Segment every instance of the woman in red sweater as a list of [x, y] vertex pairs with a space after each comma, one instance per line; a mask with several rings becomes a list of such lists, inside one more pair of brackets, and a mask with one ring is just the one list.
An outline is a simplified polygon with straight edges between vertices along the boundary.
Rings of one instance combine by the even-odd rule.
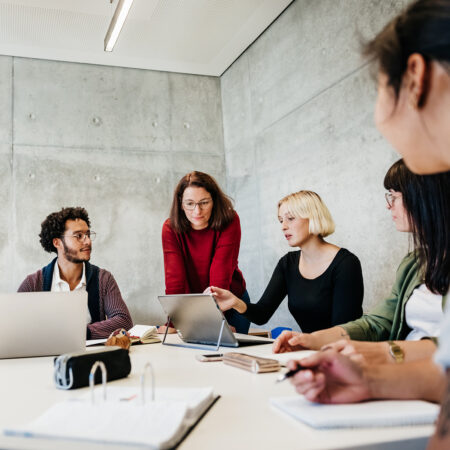
[[[230, 290], [238, 297], [249, 303], [249, 299], [244, 278], [238, 267], [238, 258], [241, 235], [240, 222], [229, 197], [225, 195], [216, 182], [210, 175], [200, 172], [194, 171], [182, 177], [175, 190], [169, 219], [164, 222], [162, 230], [166, 294], [201, 293], [211, 285]], [[232, 310], [224, 313], [228, 323], [240, 333], [247, 333], [249, 328], [249, 320]]]

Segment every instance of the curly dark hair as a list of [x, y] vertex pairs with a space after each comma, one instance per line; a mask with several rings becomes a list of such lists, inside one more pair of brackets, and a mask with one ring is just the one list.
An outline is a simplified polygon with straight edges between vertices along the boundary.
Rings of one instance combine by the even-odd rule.
[[45, 251], [50, 252], [57, 252], [57, 251], [53, 244], [53, 238], [59, 238], [64, 234], [66, 222], [68, 220], [75, 220], [79, 219], [85, 221], [90, 229], [90, 221], [86, 209], [79, 207], [63, 207], [60, 211], [52, 213], [46, 217], [46, 219], [41, 223], [40, 242]]

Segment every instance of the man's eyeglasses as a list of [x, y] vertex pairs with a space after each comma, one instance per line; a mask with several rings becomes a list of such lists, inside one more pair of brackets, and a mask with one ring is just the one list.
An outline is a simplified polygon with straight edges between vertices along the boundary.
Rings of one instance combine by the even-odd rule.
[[389, 208], [392, 208], [396, 200], [402, 194], [398, 195], [393, 194], [395, 193], [390, 192], [386, 192], [385, 194], [385, 198]]
[[182, 202], [184, 209], [189, 210], [194, 210], [197, 205], [202, 209], [202, 210], [208, 208], [212, 202], [212, 200], [204, 200], [202, 201], [198, 202], [188, 201]]
[[83, 242], [88, 238], [91, 240], [89, 241], [94, 241], [96, 236], [96, 233], [93, 231], [87, 231], [86, 233], [82, 232], [78, 232], [71, 235], [63, 235], [60, 237], [71, 237], [75, 239], [79, 242]]

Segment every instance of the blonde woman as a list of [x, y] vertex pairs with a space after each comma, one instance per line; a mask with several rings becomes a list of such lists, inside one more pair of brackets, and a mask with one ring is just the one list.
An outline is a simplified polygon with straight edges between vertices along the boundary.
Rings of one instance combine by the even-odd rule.
[[252, 322], [259, 325], [266, 324], [287, 295], [289, 310], [303, 332], [311, 332], [359, 318], [362, 314], [363, 284], [361, 266], [357, 257], [347, 250], [325, 241], [324, 238], [333, 233], [335, 228], [330, 212], [317, 193], [310, 191], [300, 191], [282, 198], [278, 204], [278, 217], [283, 234], [291, 247], [297, 247], [301, 250], [288, 253], [280, 259], [261, 299], [255, 304], [247, 304], [229, 291], [212, 286], [207, 290], [214, 295], [222, 311], [234, 309]]

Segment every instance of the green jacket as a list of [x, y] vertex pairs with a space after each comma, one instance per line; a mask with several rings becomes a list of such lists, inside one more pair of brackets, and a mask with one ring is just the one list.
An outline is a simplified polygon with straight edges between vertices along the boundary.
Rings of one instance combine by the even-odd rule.
[[[404, 340], [411, 330], [406, 323], [405, 316], [405, 305], [415, 289], [424, 282], [422, 275], [419, 270], [419, 265], [414, 253], [409, 253], [402, 261], [397, 271], [396, 279], [389, 297], [377, 305], [369, 314], [365, 314], [359, 319], [339, 326], [345, 329], [351, 339], [358, 340], [374, 341], [393, 340]], [[443, 308], [447, 297], [443, 296]]]

